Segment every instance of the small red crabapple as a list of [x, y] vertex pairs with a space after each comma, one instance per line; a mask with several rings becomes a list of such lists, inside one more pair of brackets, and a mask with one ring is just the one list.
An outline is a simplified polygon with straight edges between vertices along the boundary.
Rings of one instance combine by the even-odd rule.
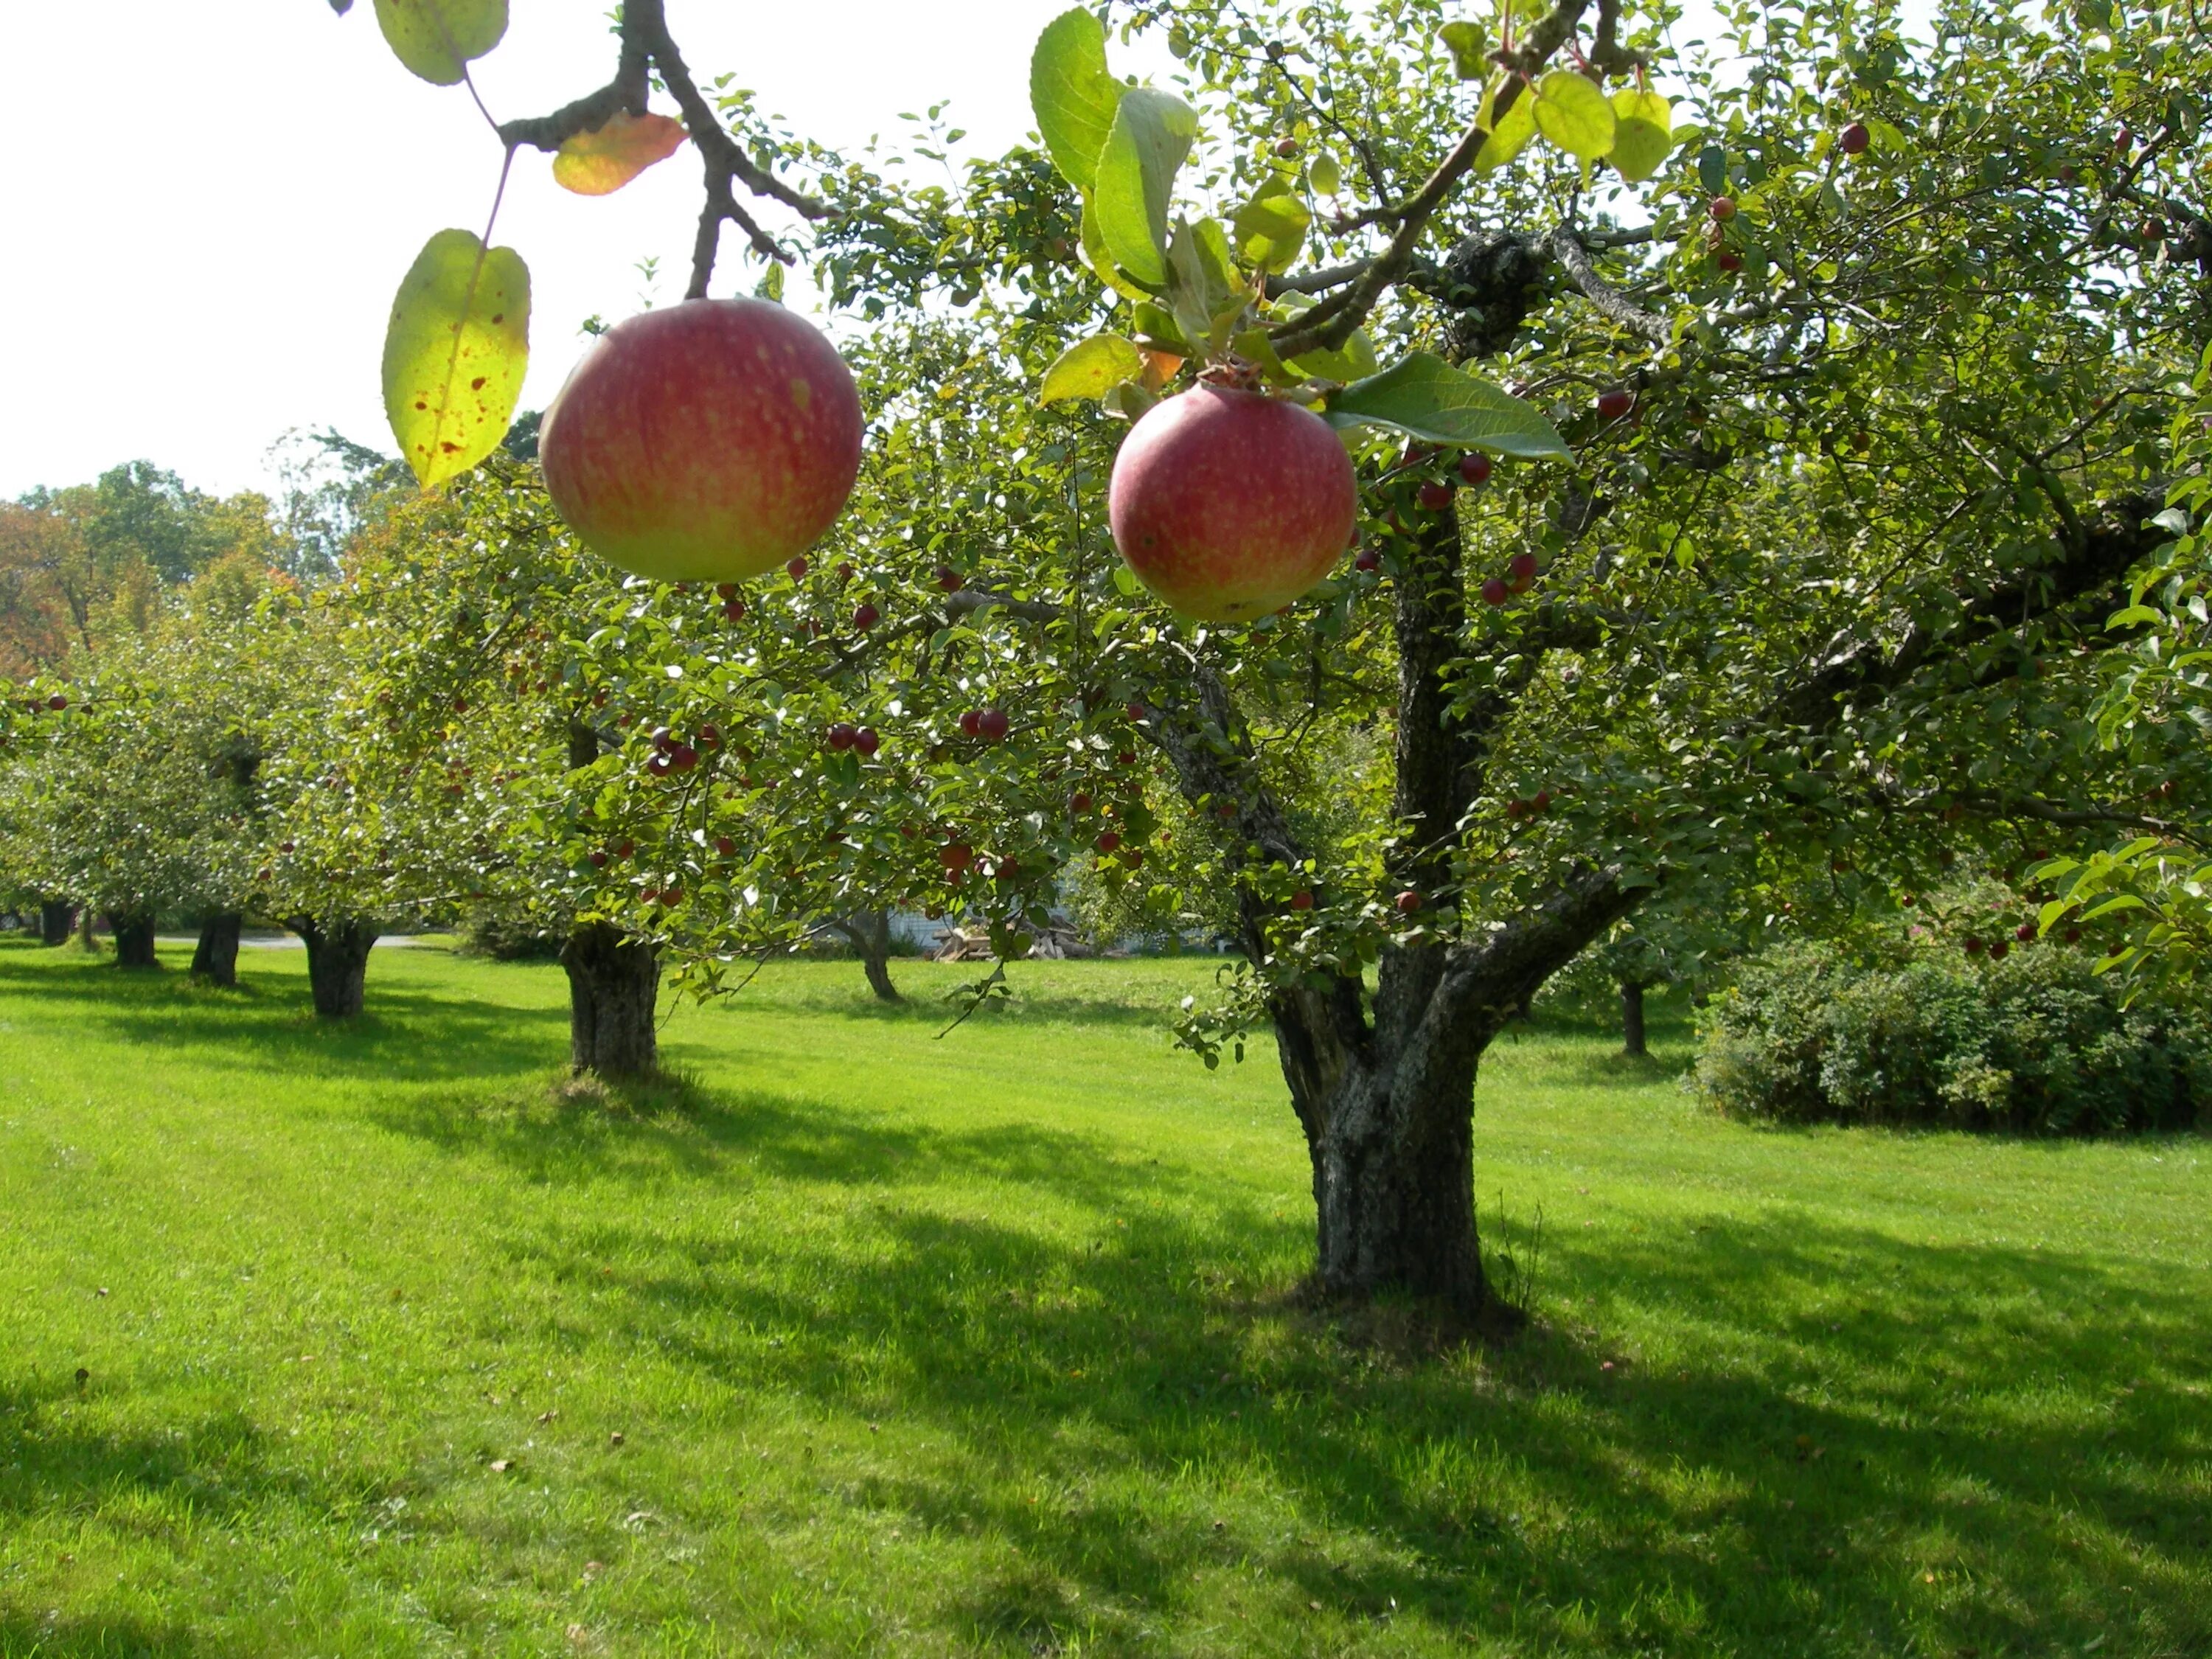
[[1423, 903], [1422, 897], [1418, 892], [1409, 890], [1399, 893], [1395, 900], [1395, 907], [1401, 915], [1411, 915], [1419, 911]]
[[980, 735], [981, 715], [981, 710], [970, 709], [963, 713], [958, 719], [959, 728], [963, 734], [972, 738]]
[[1483, 581], [1479, 591], [1484, 603], [1494, 607], [1504, 605], [1509, 594], [1507, 584], [1501, 578], [1492, 577]]
[[978, 721], [978, 733], [988, 741], [995, 743], [1003, 740], [1010, 731], [1010, 719], [1003, 711], [994, 707], [981, 711]]
[[874, 604], [864, 603], [856, 609], [853, 620], [853, 624], [856, 631], [866, 631], [873, 628], [880, 620], [880, 611]]
[[787, 562], [786, 568], [787, 573], [794, 581], [802, 579], [807, 574], [810, 568], [808, 560], [803, 556], [798, 556]]
[[1733, 198], [1724, 195], [1713, 198], [1709, 203], [1707, 210], [1711, 219], [1717, 222], [1724, 222], [1737, 216], [1737, 204]]
[[1358, 553], [1354, 561], [1356, 569], [1364, 572], [1373, 572], [1378, 569], [1381, 562], [1379, 553], [1374, 549], [1364, 549]]
[[879, 735], [872, 728], [862, 727], [856, 733], [853, 746], [863, 757], [872, 757], [879, 750], [881, 741]]
[[1634, 398], [1632, 392], [1622, 388], [1612, 388], [1599, 394], [1595, 404], [1596, 411], [1601, 419], [1608, 422], [1617, 421], [1626, 416], [1633, 407]]
[[1838, 137], [1838, 147], [1845, 155], [1856, 155], [1864, 153], [1870, 145], [1870, 132], [1863, 124], [1854, 122], [1844, 129]]
[[1290, 901], [1291, 907], [1295, 910], [1304, 911], [1310, 909], [1313, 903], [1313, 896], [1310, 890], [1301, 890], [1292, 895]]
[[1465, 483], [1473, 487], [1478, 487], [1486, 483], [1492, 475], [1493, 465], [1489, 456], [1478, 453], [1471, 453], [1462, 459], [1458, 467], [1459, 474]]

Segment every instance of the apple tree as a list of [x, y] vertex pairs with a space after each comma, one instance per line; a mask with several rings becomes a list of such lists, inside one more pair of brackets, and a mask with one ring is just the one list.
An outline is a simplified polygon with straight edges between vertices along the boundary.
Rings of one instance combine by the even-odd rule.
[[[1150, 903], [1207, 917], [1228, 914], [1246, 972], [1182, 1028], [1206, 1054], [1270, 1030], [1311, 1159], [1324, 1291], [1408, 1291], [1494, 1316], [1473, 1209], [1472, 1087], [1484, 1049], [1516, 1006], [1616, 923], [1774, 851], [1871, 872], [1934, 861], [1946, 843], [2141, 820], [2140, 760], [2100, 743], [2091, 709], [2130, 576], [2165, 539], [2168, 392], [2205, 346], [2207, 46], [2185, 18], [2088, 8], [2041, 18], [1939, 5], [1923, 40], [1879, 7], [1729, 4], [1726, 71], [1662, 54], [1669, 10], [1565, 0], [1483, 24], [1410, 3], [1176, 5], [1131, 20], [1164, 34], [1188, 94], [1129, 86], [1103, 26], [1074, 11], [1039, 40], [1031, 89], [1058, 204], [1036, 190], [1039, 161], [1003, 166], [979, 207], [866, 179], [817, 243], [876, 315], [875, 343], [941, 340], [935, 388], [872, 404], [871, 444], [903, 431], [955, 588], [861, 670], [817, 567], [722, 601], [784, 629], [772, 647], [698, 650], [702, 593], [659, 589], [589, 641], [657, 711], [568, 823], [579, 847], [605, 835], [692, 853], [631, 901], [710, 986], [725, 972], [731, 919], [781, 903], [751, 867], [784, 878], [880, 859], [987, 908], [1011, 952], [1056, 862], [1086, 844]], [[556, 481], [586, 541], [663, 577], [710, 579], [682, 533], [735, 500], [643, 471], [653, 544], [641, 556], [610, 518], [619, 445], [586, 442], [599, 467]], [[442, 388], [520, 289], [492, 255], [456, 246]], [[720, 114], [672, 89], [708, 161], [695, 294], [733, 204]], [[666, 72], [658, 6], [627, 7], [620, 77], [592, 109], [641, 119], [647, 64]], [[870, 535], [851, 566], [888, 592], [927, 591], [919, 538]], [[879, 734], [868, 765], [752, 744], [842, 723]], [[767, 771], [726, 744], [711, 768], [691, 738], [710, 723], [791, 769]], [[1041, 408], [970, 394], [1013, 367], [1032, 376]], [[1065, 495], [999, 490], [1006, 474], [1049, 478]]]

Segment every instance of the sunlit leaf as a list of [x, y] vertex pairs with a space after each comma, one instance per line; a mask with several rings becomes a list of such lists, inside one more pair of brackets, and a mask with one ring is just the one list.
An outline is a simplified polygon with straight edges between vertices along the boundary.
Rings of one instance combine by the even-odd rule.
[[1456, 76], [1462, 81], [1480, 79], [1486, 73], [1488, 38], [1480, 24], [1464, 20], [1444, 23], [1438, 35], [1451, 54]]
[[1606, 155], [1613, 143], [1617, 123], [1614, 110], [1600, 89], [1585, 76], [1573, 70], [1554, 70], [1540, 76], [1534, 88], [1534, 119], [1537, 131], [1559, 148], [1582, 161], [1589, 161]]
[[1086, 262], [1098, 278], [1116, 293], [1134, 301], [1150, 298], [1152, 290], [1135, 283], [1119, 269], [1099, 230], [1093, 201], [1085, 198], [1083, 208], [1080, 233], [1082, 252]]
[[1040, 388], [1038, 402], [1048, 404], [1066, 400], [1103, 398], [1109, 389], [1125, 380], [1143, 379], [1147, 368], [1145, 355], [1135, 343], [1119, 336], [1102, 334], [1083, 340], [1062, 353], [1046, 372]]
[[1107, 67], [1105, 31], [1094, 12], [1077, 8], [1057, 16], [1041, 33], [1032, 55], [1030, 85], [1032, 110], [1048, 150], [1061, 174], [1086, 196], [1093, 190], [1097, 161], [1110, 132], [1115, 110], [1127, 88], [1112, 77]]
[[502, 38], [507, 24], [507, 0], [374, 0], [378, 21], [388, 45], [407, 70], [433, 84], [454, 85], [463, 81], [467, 63], [490, 52]]
[[1534, 406], [1489, 382], [1460, 370], [1431, 354], [1416, 352], [1377, 374], [1352, 384], [1330, 398], [1326, 416], [1340, 428], [1364, 424], [1385, 426], [1433, 443], [1480, 449], [1517, 457], [1570, 459], [1569, 452], [1551, 423]]
[[491, 452], [505, 435], [520, 392], [527, 362], [529, 274], [519, 253], [502, 246], [488, 251], [471, 232], [451, 228], [432, 236], [407, 274], [396, 297], [384, 348], [382, 377], [387, 416], [403, 456], [426, 488], [469, 470]]
[[1196, 113], [1175, 95], [1148, 88], [1127, 91], [1116, 108], [1109, 136], [1098, 159], [1095, 194], [1098, 225], [1105, 246], [1117, 262], [1139, 281], [1156, 285], [1165, 282], [1169, 214], [1175, 175], [1188, 155], [1196, 132]]
[[573, 136], [562, 144], [553, 161], [552, 174], [557, 185], [582, 196], [603, 196], [618, 190], [648, 167], [673, 154], [687, 136], [683, 122], [668, 116], [651, 113], [640, 117], [620, 112], [596, 131]]
[[1233, 225], [1238, 257], [1250, 269], [1277, 273], [1286, 271], [1303, 247], [1312, 216], [1304, 202], [1280, 189], [1255, 197], [1238, 210]]
[[1673, 147], [1670, 104], [1663, 96], [1649, 90], [1631, 88], [1616, 92], [1613, 102], [1617, 127], [1609, 160], [1625, 179], [1637, 183], [1650, 178], [1663, 165]]
[[1340, 167], [1334, 155], [1325, 149], [1314, 155], [1308, 169], [1308, 182], [1314, 191], [1320, 195], [1334, 196], [1340, 191], [1342, 183]]
[[1505, 165], [1515, 158], [1534, 135], [1534, 98], [1525, 88], [1511, 105], [1497, 118], [1473, 165], [1477, 172], [1487, 172]]

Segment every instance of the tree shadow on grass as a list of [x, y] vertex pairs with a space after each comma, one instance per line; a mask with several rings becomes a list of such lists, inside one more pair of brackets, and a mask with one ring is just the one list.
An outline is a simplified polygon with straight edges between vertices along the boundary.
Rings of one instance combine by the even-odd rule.
[[[1575, 1282], [1699, 1322], [1704, 1352], [1741, 1357], [1715, 1370], [1655, 1375], [1591, 1332], [1556, 1327], [1483, 1357], [1407, 1364], [1340, 1340], [1323, 1321], [1285, 1311], [1260, 1288], [1304, 1231], [1210, 1187], [1198, 1172], [1115, 1158], [1079, 1137], [1012, 1127], [954, 1135], [854, 1121], [826, 1105], [747, 1099], [704, 1139], [767, 1176], [870, 1186], [828, 1222], [854, 1237], [830, 1267], [799, 1236], [680, 1238], [616, 1213], [546, 1224], [507, 1243], [519, 1271], [606, 1297], [607, 1341], [652, 1340], [703, 1385], [793, 1394], [831, 1417], [893, 1419], [933, 1448], [854, 1474], [866, 1502], [925, 1526], [1006, 1539], [1019, 1565], [943, 1615], [1011, 1646], [1118, 1628], [1127, 1642], [1194, 1613], [1192, 1571], [1240, 1563], [1272, 1592], [1353, 1618], [1417, 1617], [1469, 1638], [1512, 1633], [1533, 1652], [2021, 1653], [2112, 1631], [2162, 1654], [2212, 1649], [2212, 1493], [2179, 1474], [2201, 1457], [2212, 1343], [2200, 1298], [2078, 1256], [1994, 1248], [1919, 1248], [1882, 1233], [1795, 1218], [1566, 1253]], [[949, 1215], [908, 1182], [1035, 1187], [1092, 1206], [1099, 1224], [1087, 1241], [993, 1218]], [[1291, 1523], [1211, 1525], [1252, 1487], [1279, 1493]], [[1801, 1311], [1827, 1297], [1850, 1308], [1827, 1320]]]
[[368, 1074], [404, 1083], [480, 1077], [494, 1079], [545, 1071], [565, 1056], [568, 1021], [563, 1009], [522, 1007], [456, 996], [447, 992], [371, 983], [368, 1012], [349, 1021], [322, 1020], [313, 1015], [304, 976], [277, 991], [249, 985], [231, 990], [197, 985], [180, 975], [117, 975], [64, 971], [0, 954], [0, 995], [79, 1031], [153, 1051], [201, 1048], [219, 1051], [226, 1066], [295, 1076]]

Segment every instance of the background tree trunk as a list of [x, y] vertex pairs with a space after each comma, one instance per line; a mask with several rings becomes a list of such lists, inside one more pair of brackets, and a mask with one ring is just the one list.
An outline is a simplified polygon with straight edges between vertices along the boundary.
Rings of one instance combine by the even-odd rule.
[[158, 966], [155, 947], [155, 918], [151, 911], [137, 910], [121, 913], [112, 913], [106, 918], [115, 943], [117, 966], [125, 968], [151, 969]]
[[651, 1074], [658, 1066], [655, 1012], [660, 967], [654, 947], [632, 939], [608, 922], [592, 922], [573, 928], [560, 956], [571, 990], [572, 1068], [578, 1073], [589, 1072], [608, 1079]]
[[40, 904], [40, 942], [46, 946], [61, 946], [68, 942], [75, 916], [75, 908], [67, 900], [43, 900]]
[[849, 939], [862, 963], [866, 977], [873, 994], [881, 1002], [897, 1003], [903, 1000], [890, 976], [889, 967], [891, 942], [889, 912], [880, 909], [858, 911], [832, 924]]
[[90, 905], [78, 908], [76, 921], [76, 942], [79, 949], [88, 952], [94, 951], [98, 948], [94, 937], [94, 918]]
[[1624, 981], [1620, 985], [1625, 1055], [1640, 1058], [1647, 1056], [1644, 999], [1646, 988], [1641, 983]]
[[236, 963], [240, 945], [241, 918], [237, 912], [212, 915], [204, 921], [190, 970], [191, 976], [225, 988], [236, 984]]
[[325, 1019], [357, 1017], [363, 1010], [366, 968], [369, 954], [381, 931], [376, 924], [356, 918], [320, 918], [302, 916], [291, 919], [285, 925], [301, 938], [307, 948], [312, 997], [316, 1015]]

